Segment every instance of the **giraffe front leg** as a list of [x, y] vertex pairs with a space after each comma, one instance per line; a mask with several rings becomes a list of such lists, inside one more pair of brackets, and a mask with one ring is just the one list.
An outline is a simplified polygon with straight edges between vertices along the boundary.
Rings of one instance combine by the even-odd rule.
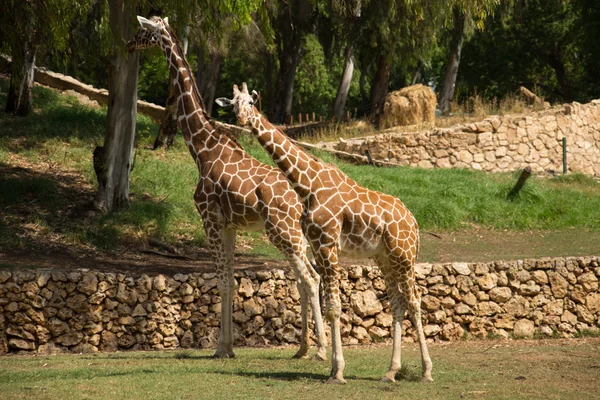
[[309, 286], [307, 288], [308, 298], [311, 304], [312, 312], [317, 340], [317, 353], [315, 356], [316, 359], [323, 361], [327, 360], [327, 338], [324, 327], [320, 301], [320, 286], [321, 278], [308, 261], [307, 259], [306, 262], [307, 269], [313, 278], [308, 282]]
[[218, 288], [221, 298], [221, 306], [220, 336], [217, 349], [213, 356], [215, 358], [234, 358], [235, 354], [233, 350], [233, 324], [232, 320], [233, 304], [233, 291], [235, 287], [235, 283], [233, 273], [233, 252], [235, 245], [235, 231], [220, 229], [207, 232], [207, 240], [215, 261], [217, 270]]
[[[343, 355], [341, 336], [340, 315], [341, 317], [341, 304], [339, 292], [339, 275], [337, 253], [337, 248], [334, 243], [331, 247], [320, 243], [320, 247], [316, 249], [318, 253], [316, 256], [318, 262], [322, 267], [326, 294], [325, 298], [326, 302], [325, 317], [331, 324], [332, 347], [332, 369], [327, 384], [345, 384], [346, 380], [343, 377], [345, 362]], [[315, 252], [315, 247], [313, 244], [313, 252]]]
[[297, 353], [292, 357], [298, 359], [305, 359], [309, 357], [308, 353], [310, 346], [310, 336], [308, 322], [308, 305], [307, 298], [308, 296], [305, 284], [298, 279], [296, 283], [300, 294], [302, 327], [300, 348]]

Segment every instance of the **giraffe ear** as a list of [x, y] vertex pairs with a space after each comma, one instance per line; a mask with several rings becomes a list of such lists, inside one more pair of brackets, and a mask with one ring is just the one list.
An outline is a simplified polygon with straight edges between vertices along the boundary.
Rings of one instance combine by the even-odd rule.
[[169, 25], [168, 18], [169, 17], [165, 17], [163, 20], [166, 26], [167, 25], [168, 26]]
[[143, 17], [138, 15], [137, 17], [139, 24], [140, 22], [141, 27], [147, 29], [152, 30], [156, 30], [158, 27], [159, 26], [155, 23]]
[[232, 105], [232, 100], [223, 97], [222, 98], [218, 98], [214, 101], [221, 107], [227, 107]]
[[253, 90], [252, 93], [252, 99], [253, 99], [252, 103], [253, 105], [256, 104], [260, 96], [259, 95], [256, 91], [257, 90]]

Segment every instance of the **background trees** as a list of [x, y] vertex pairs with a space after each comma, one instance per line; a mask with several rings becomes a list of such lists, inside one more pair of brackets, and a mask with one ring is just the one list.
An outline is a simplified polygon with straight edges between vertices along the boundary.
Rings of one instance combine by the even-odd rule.
[[[169, 87], [168, 69], [160, 51], [140, 53], [138, 80], [138, 54], [126, 55], [122, 44], [137, 30], [135, 14], [169, 16], [170, 23], [188, 44], [188, 59], [195, 70], [197, 82], [210, 112], [214, 96], [230, 94], [232, 84], [244, 81], [261, 93], [261, 106], [273, 122], [287, 122], [292, 114], [311, 113], [342, 119], [346, 111], [356, 109], [359, 116], [368, 116], [376, 122], [387, 92], [417, 82], [431, 85], [438, 95], [440, 110], [448, 112], [451, 101], [464, 98], [475, 92], [490, 99], [513, 94], [522, 84], [550, 101], [586, 101], [600, 96], [600, 41], [600, 3], [593, 0], [427, 0], [251, 0], [183, 0], [171, 1], [89, 0], [74, 2], [63, 0], [0, 0], [0, 51], [13, 59], [7, 111], [25, 115], [32, 109], [31, 88], [33, 65], [37, 63], [99, 87], [108, 87], [111, 92], [105, 141], [96, 154], [99, 179], [98, 208], [109, 210], [126, 205], [134, 142], [135, 101], [136, 97], [166, 105]], [[221, 118], [232, 118], [223, 110], [218, 110]]]

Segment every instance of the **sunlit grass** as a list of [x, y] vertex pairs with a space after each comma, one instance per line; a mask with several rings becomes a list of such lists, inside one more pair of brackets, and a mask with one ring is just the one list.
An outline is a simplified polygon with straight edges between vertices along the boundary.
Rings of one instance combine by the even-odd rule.
[[598, 364], [597, 339], [569, 342], [561, 340], [514, 342], [479, 341], [446, 345], [430, 345], [434, 382], [426, 384], [419, 381], [421, 371], [418, 346], [406, 343], [402, 352], [403, 365], [395, 383], [378, 382], [387, 370], [391, 350], [388, 346], [348, 347], [344, 349], [346, 386], [324, 385], [331, 366], [330, 362], [291, 359], [295, 348], [236, 349], [236, 359], [210, 359], [214, 350], [197, 350], [44, 356], [6, 356], [0, 366], [0, 397], [14, 399], [60, 398], [65, 399], [164, 399], [187, 398], [212, 399], [315, 399], [378, 399], [411, 398], [436, 399], [461, 398], [512, 399], [571, 399], [594, 398], [599, 388], [594, 365]]
[[[202, 246], [205, 239], [200, 218], [191, 199], [198, 179], [198, 172], [179, 136], [173, 149], [149, 151], [157, 129], [146, 116], [138, 116], [135, 164], [131, 177], [131, 201], [129, 209], [104, 216], [91, 217], [83, 226], [77, 219], [64, 226], [56, 223], [56, 213], [70, 206], [71, 197], [63, 195], [60, 179], [53, 177], [56, 169], [72, 170], [81, 175], [88, 194], [93, 194], [96, 185], [92, 162], [92, 150], [103, 142], [106, 108], [93, 109], [80, 105], [75, 99], [41, 87], [35, 87], [35, 114], [26, 118], [19, 118], [0, 113], [0, 163], [9, 166], [13, 157], [30, 162], [37, 175], [28, 180], [0, 176], [0, 205], [10, 211], [23, 206], [24, 199], [32, 204], [31, 213], [6, 214], [0, 221], [0, 246], [26, 245], [21, 238], [24, 224], [44, 222], [45, 229], [69, 242], [110, 249], [122, 244], [143, 242], [150, 236], [184, 246]], [[600, 183], [582, 174], [553, 178], [531, 177], [514, 202], [505, 198], [518, 176], [514, 173], [490, 174], [471, 170], [445, 169], [425, 170], [407, 167], [381, 168], [353, 165], [340, 162], [326, 152], [317, 152], [325, 161], [335, 163], [352, 178], [366, 187], [396, 196], [413, 212], [423, 229], [439, 231], [469, 229], [474, 225], [486, 228], [523, 230], [528, 229], [600, 229]], [[261, 233], [244, 233], [238, 237], [239, 249], [278, 258], [278, 253]], [[248, 152], [261, 161], [272, 164], [270, 159], [254, 138], [244, 136], [239, 139]], [[0, 80], [0, 107], [5, 101], [6, 81]]]

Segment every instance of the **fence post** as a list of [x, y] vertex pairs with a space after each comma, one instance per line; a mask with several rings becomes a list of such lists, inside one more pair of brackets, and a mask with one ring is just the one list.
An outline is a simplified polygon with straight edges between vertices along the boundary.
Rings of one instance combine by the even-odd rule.
[[566, 137], [563, 137], [562, 140], [562, 153], [563, 157], [562, 161], [563, 167], [563, 174], [566, 174], [567, 172], [567, 152], [566, 141]]
[[519, 177], [517, 182], [513, 188], [509, 193], [507, 197], [508, 197], [509, 200], [513, 200], [517, 195], [531, 174], [531, 169], [528, 165], [522, 172]]

